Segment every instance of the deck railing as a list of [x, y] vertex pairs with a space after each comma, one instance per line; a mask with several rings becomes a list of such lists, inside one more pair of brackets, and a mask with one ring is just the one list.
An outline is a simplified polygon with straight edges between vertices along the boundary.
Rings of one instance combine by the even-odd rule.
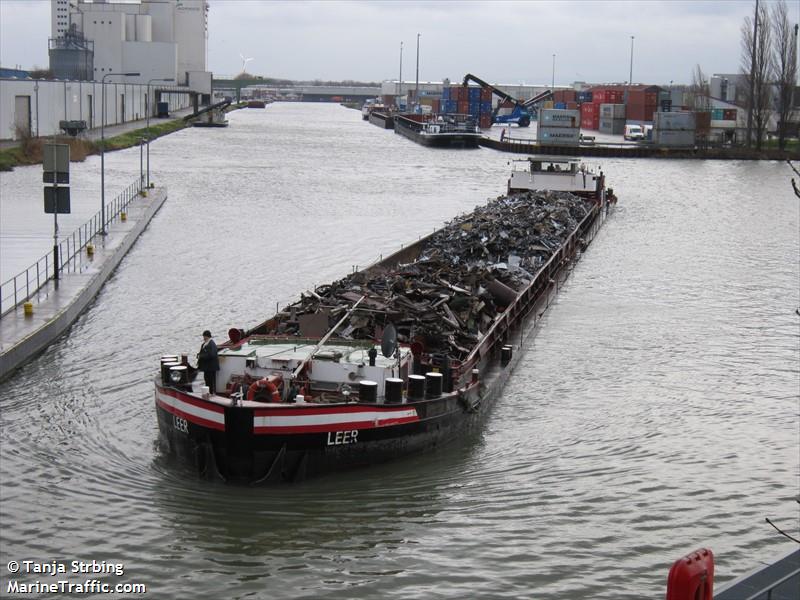
[[[52, 250], [34, 264], [14, 277], [0, 284], [0, 319], [20, 305], [34, 298], [37, 292], [53, 278], [54, 264], [54, 253]], [[81, 251], [104, 230], [101, 215], [102, 211], [98, 211], [90, 220], [69, 235], [61, 239], [58, 245], [58, 273], [76, 272], [82, 268]], [[106, 205], [105, 216], [105, 229], [125, 211], [132, 200], [141, 194], [142, 188], [142, 179], [138, 178], [126, 188], [113, 201]]]

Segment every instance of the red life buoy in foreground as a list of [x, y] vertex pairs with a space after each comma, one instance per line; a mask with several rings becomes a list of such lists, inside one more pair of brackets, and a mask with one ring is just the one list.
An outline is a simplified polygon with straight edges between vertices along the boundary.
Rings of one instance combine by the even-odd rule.
[[666, 600], [711, 600], [713, 596], [713, 583], [714, 569], [713, 554], [710, 549], [702, 548], [674, 562], [669, 572], [667, 586]]
[[[255, 400], [258, 395], [259, 397], [257, 401], [278, 403], [281, 402], [281, 396], [278, 387], [282, 382], [282, 378], [276, 374], [268, 377], [260, 379], [249, 386], [246, 398], [249, 402]], [[261, 399], [260, 397], [266, 395], [266, 399]]]

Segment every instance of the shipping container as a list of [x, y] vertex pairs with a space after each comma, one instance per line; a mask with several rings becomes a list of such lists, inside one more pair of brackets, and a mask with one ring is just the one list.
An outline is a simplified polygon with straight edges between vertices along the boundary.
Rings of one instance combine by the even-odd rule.
[[622, 119], [605, 118], [601, 116], [599, 122], [598, 130], [602, 133], [617, 135], [622, 135], [625, 131], [625, 126], [626, 122], [624, 118]]
[[491, 101], [481, 101], [480, 108], [481, 106], [481, 113], [491, 113], [492, 111], [492, 105]]
[[432, 105], [432, 109], [434, 113], [438, 114], [442, 112], [441, 109], [441, 100], [439, 99], [434, 99]]
[[481, 88], [477, 87], [468, 87], [468, 98], [470, 102], [474, 101], [479, 102], [481, 95]]
[[480, 99], [483, 102], [491, 102], [492, 100], [492, 91], [488, 88], [481, 88]]
[[544, 144], [557, 144], [578, 145], [580, 140], [580, 128], [571, 128], [555, 127], [557, 128], [543, 127], [540, 125], [537, 131], [537, 141]]
[[593, 117], [588, 119], [582, 119], [581, 128], [588, 130], [598, 130], [598, 121]]
[[581, 119], [581, 113], [577, 110], [555, 109], [540, 109], [538, 116], [538, 123], [540, 127], [553, 128], [559, 127], [564, 128], [576, 128], [580, 127]]
[[545, 101], [543, 104], [543, 108], [546, 109], [552, 109], [554, 103], [551, 101]]
[[444, 86], [442, 92], [442, 97], [441, 95], [442, 100], [449, 100], [450, 98], [450, 87], [448, 86]]
[[459, 100], [457, 104], [457, 112], [460, 114], [468, 114], [469, 109], [469, 105], [468, 101], [464, 100]]
[[576, 93], [576, 101], [582, 104], [585, 103], [589, 103], [593, 102], [593, 95], [591, 91], [581, 91]]
[[481, 114], [479, 121], [479, 126], [483, 129], [490, 128], [492, 124], [491, 114]]
[[554, 109], [558, 109], [561, 110], [566, 109], [566, 102], [554, 102]]
[[710, 129], [711, 112], [707, 111], [699, 111], [694, 113], [695, 115], [695, 129], [697, 133], [708, 133]]
[[628, 105], [626, 108], [626, 116], [628, 120], [649, 122], [653, 120], [654, 113], [657, 112], [656, 107], [652, 106], [636, 105]]
[[577, 102], [571, 101], [573, 102], [566, 102], [566, 109], [571, 110], [578, 110], [579, 106]]
[[625, 119], [625, 104], [601, 104], [599, 115], [601, 119]]
[[653, 129], [653, 140], [656, 145], [676, 147], [693, 147], [695, 143], [695, 135], [694, 131], [688, 130], [665, 130]]
[[654, 115], [654, 128], [658, 130], [689, 130], [693, 131], [695, 128], [695, 115], [691, 112], [656, 112]]

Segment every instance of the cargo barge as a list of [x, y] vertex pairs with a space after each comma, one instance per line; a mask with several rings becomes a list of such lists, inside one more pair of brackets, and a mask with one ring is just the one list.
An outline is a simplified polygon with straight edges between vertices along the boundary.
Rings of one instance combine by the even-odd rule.
[[461, 148], [477, 148], [481, 140], [481, 130], [468, 115], [443, 115], [437, 116], [431, 115], [399, 114], [394, 117], [394, 131], [422, 145], [432, 147]]
[[369, 122], [381, 128], [386, 129], [394, 129], [394, 116], [386, 112], [380, 111], [372, 111], [369, 116]]
[[214, 374], [218, 393], [210, 393], [185, 355], [164, 356], [155, 383], [155, 403], [162, 449], [196, 468], [202, 476], [249, 484], [285, 482], [429, 451], [474, 429], [487, 414], [518, 360], [522, 334], [546, 307], [600, 227], [608, 208], [604, 193], [594, 201], [559, 192], [526, 193], [502, 197], [371, 266], [334, 283], [302, 294], [301, 299], [250, 330], [233, 327], [218, 352], [219, 370]]

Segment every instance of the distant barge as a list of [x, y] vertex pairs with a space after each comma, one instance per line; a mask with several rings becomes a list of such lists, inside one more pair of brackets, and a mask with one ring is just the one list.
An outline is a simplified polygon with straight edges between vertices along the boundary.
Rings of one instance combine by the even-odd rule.
[[400, 114], [394, 117], [394, 131], [424, 146], [450, 148], [477, 148], [481, 140], [481, 130], [470, 117], [462, 115], [449, 115], [436, 117], [432, 115]]
[[381, 128], [386, 129], [394, 129], [394, 119], [393, 115], [380, 111], [372, 111], [369, 116], [369, 122]]

